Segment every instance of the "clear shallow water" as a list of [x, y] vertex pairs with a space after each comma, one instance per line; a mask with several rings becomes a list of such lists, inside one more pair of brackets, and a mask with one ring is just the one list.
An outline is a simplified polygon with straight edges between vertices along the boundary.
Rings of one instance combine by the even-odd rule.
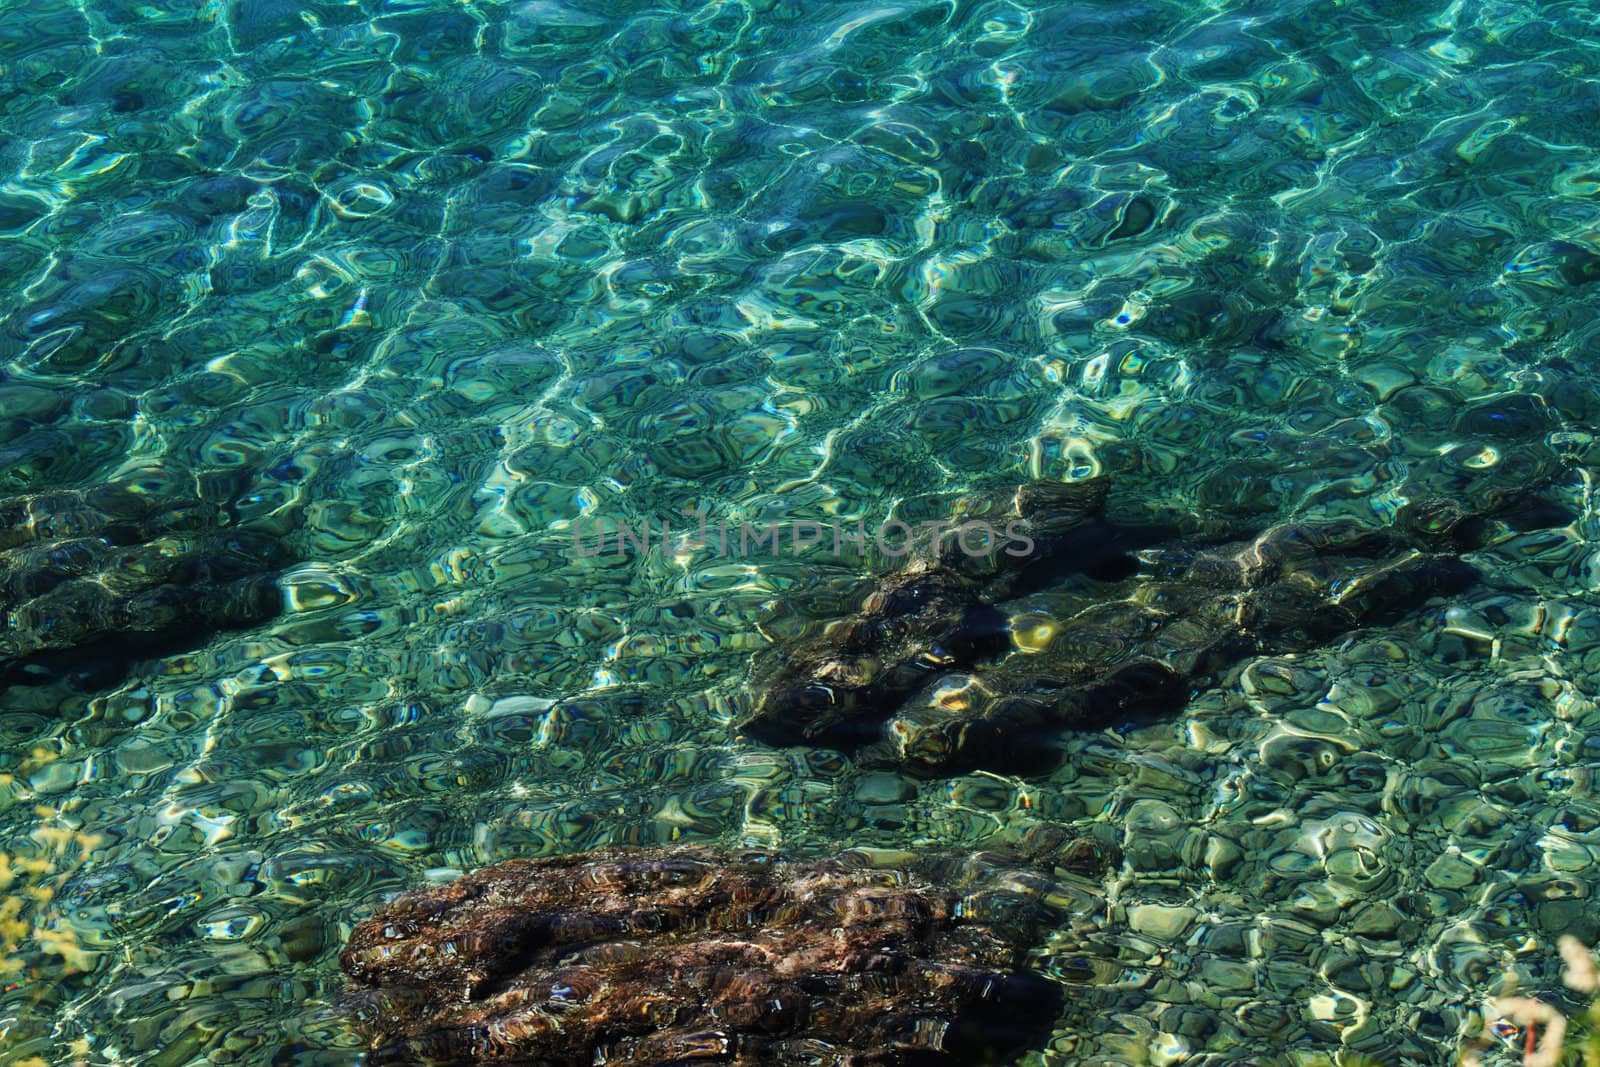
[[[1385, 1062], [1442, 1063], [1508, 968], [1526, 988], [1554, 993], [1554, 935], [1596, 938], [1596, 568], [1586, 490], [1596, 413], [1600, 247], [1600, 53], [1588, 4], [716, 4], [654, 7], [535, 0], [520, 5], [10, 4], [0, 14], [1, 492], [17, 494], [172, 466], [251, 471], [253, 515], [304, 509], [281, 618], [148, 665], [108, 694], [12, 688], [0, 718], [12, 883], [51, 889], [24, 904], [2, 1000], [11, 1062], [352, 1063], [347, 1039], [313, 1007], [340, 987], [335, 956], [347, 930], [384, 893], [504, 858], [614, 844], [720, 839], [798, 848], [964, 846], [1032, 817], [1097, 827], [1129, 852], [1106, 913], [1061, 934], [1043, 958], [1076, 992], [1046, 1063], [1309, 1062], [1350, 1046]], [[730, 739], [751, 652], [840, 603], [864, 566], [821, 556], [753, 560], [660, 549], [636, 560], [573, 553], [572, 520], [671, 518], [687, 507], [727, 520], [932, 518], [968, 486], [1098, 472], [1116, 477], [1114, 509], [1389, 520], [1405, 500], [1443, 494], [1478, 502], [1555, 474], [1584, 520], [1484, 552], [1480, 590], [1308, 656], [1252, 662], [1169, 723], [1070, 740], [1067, 764], [1050, 779], [898, 780], [824, 751], [775, 751]]]

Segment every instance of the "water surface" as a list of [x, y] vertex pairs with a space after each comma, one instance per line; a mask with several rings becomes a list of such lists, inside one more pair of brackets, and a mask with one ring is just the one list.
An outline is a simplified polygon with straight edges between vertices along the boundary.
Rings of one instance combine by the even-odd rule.
[[[1444, 1064], [1510, 970], [1526, 989], [1556, 995], [1554, 936], [1595, 938], [1597, 573], [1588, 500], [1600, 353], [1600, 53], [1589, 3], [1083, 0], [920, 3], [338, 3], [27, 1], [0, 9], [0, 493], [14, 495], [173, 468], [248, 472], [247, 515], [303, 514], [278, 620], [144, 665], [108, 693], [13, 687], [0, 718], [10, 895], [41, 885], [7, 916], [5, 1062], [352, 1064], [351, 1038], [315, 1008], [337, 992], [342, 938], [387, 892], [511, 857], [696, 839], [804, 848], [965, 846], [1027, 819], [1061, 820], [1121, 841], [1129, 857], [1104, 913], [1060, 933], [1040, 963], [1072, 985], [1071, 1012], [1032, 1064], [1325, 1062], [1346, 1048], [1388, 1063]], [[1130, 512], [1389, 521], [1409, 499], [1484, 501], [1548, 479], [1583, 518], [1568, 528], [1517, 537], [1475, 557], [1490, 579], [1474, 592], [1309, 655], [1252, 661], [1170, 722], [1073, 738], [1055, 776], [901, 780], [824, 750], [772, 750], [732, 737], [751, 653], [838, 605], [869, 565], [825, 553], [744, 559], [660, 544], [638, 557], [573, 553], [570, 525], [581, 517], [636, 523], [702, 509], [715, 521], [930, 519], [971, 487], [1100, 474]]]

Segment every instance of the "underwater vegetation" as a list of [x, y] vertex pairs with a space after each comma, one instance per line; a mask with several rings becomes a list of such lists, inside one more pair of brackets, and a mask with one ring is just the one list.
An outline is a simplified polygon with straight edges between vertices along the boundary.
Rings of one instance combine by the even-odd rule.
[[[56, 759], [56, 753], [40, 746], [21, 761], [13, 772], [0, 773], [0, 807], [34, 803], [37, 822], [30, 835], [10, 837], [0, 855], [0, 984], [10, 1015], [6, 1047], [21, 1048], [27, 1038], [42, 1038], [50, 1031], [49, 1016], [67, 994], [73, 977], [91, 972], [101, 949], [83, 936], [63, 893], [74, 875], [88, 862], [103, 838], [85, 831], [70, 814], [70, 805], [37, 803], [26, 776]], [[35, 1067], [48, 1061], [33, 1055], [8, 1061], [18, 1067]], [[88, 1051], [88, 1041], [78, 1041], [71, 1052], [81, 1055]]]
[[1458, 1067], [1482, 1067], [1484, 1053], [1509, 1040], [1519, 1050], [1521, 1067], [1600, 1067], [1600, 969], [1592, 951], [1577, 938], [1567, 933], [1557, 940], [1562, 964], [1562, 983], [1569, 989], [1592, 999], [1575, 1024], [1545, 999], [1515, 994], [1513, 978], [1508, 984], [1511, 988], [1491, 1001], [1486, 1014], [1484, 1033], [1463, 1048]]

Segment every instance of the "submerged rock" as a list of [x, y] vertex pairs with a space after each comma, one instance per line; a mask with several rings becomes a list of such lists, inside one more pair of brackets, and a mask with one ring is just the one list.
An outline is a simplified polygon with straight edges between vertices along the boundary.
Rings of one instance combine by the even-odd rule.
[[[868, 747], [867, 758], [944, 774], [985, 766], [1017, 771], [1040, 769], [1052, 759], [1051, 734], [1065, 728], [1090, 728], [1179, 709], [1194, 690], [1243, 657], [1308, 649], [1358, 627], [1394, 621], [1433, 597], [1458, 593], [1478, 581], [1477, 572], [1459, 557], [1510, 527], [1550, 525], [1571, 517], [1543, 503], [1510, 502], [1496, 515], [1475, 515], [1445, 503], [1409, 507], [1392, 529], [1376, 529], [1349, 522], [1281, 524], [1252, 535], [1185, 540], [1173, 531], [1118, 526], [1104, 518], [1105, 484], [1098, 479], [1067, 487], [1037, 483], [959, 508], [955, 523], [980, 517], [989, 529], [1022, 519], [1033, 532], [1025, 552], [977, 552], [948, 533], [934, 555], [878, 581], [855, 614], [791, 649], [778, 651], [753, 674], [754, 711], [740, 724], [745, 733], [770, 743]], [[1004, 600], [1048, 589], [1052, 612], [1044, 619]]]
[[[974, 524], [979, 541], [970, 549], [955, 531], [944, 536], [937, 550], [937, 560], [920, 560], [877, 581], [865, 597], [859, 613], [833, 624], [820, 636], [758, 667], [752, 688], [760, 694], [757, 711], [741, 724], [746, 732], [775, 744], [823, 743], [843, 746], [870, 741], [880, 733], [884, 716], [906, 696], [943, 671], [999, 654], [1011, 643], [1007, 615], [996, 602], [1023, 589], [1025, 577], [1035, 584], [1047, 583], [1061, 560], [1088, 573], [1120, 569], [1129, 550], [1137, 545], [1142, 531], [1125, 530], [1103, 520], [1107, 482], [1097, 479], [1076, 483], [1031, 482], [1006, 495], [962, 502], [952, 524]], [[1026, 539], [1001, 539], [1018, 521], [1026, 526]]]
[[[1058, 986], [1025, 966], [1028, 950], [1090, 894], [993, 854], [931, 857], [910, 868], [879, 868], [858, 857], [787, 859], [762, 852], [686, 847], [504, 862], [442, 886], [402, 895], [355, 929], [340, 961], [352, 984], [345, 1005], [370, 1043], [372, 1063], [533, 1063], [577, 1067], [600, 1063], [641, 1067], [705, 1061], [755, 1065], [918, 1065], [994, 1063], [1049, 1031], [1060, 1003]], [[1055, 864], [1087, 875], [1104, 871], [1107, 850], [1082, 839], [1056, 851]]]
[[52, 680], [70, 675], [96, 685], [119, 676], [134, 656], [182, 647], [220, 629], [249, 626], [277, 614], [282, 602], [273, 575], [287, 555], [277, 532], [243, 526], [232, 518], [229, 479], [193, 479], [192, 495], [159, 498], [130, 485], [108, 484], [85, 490], [59, 490], [0, 500], [0, 685]]

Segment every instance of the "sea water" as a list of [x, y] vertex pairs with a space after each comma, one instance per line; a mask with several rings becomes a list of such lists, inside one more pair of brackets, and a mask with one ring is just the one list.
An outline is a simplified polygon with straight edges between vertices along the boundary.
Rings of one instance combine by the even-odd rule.
[[[1560, 998], [1554, 938], [1597, 939], [1600, 625], [1590, 486], [1600, 401], [1600, 14], [1590, 3], [1099, 0], [289, 3], [284, 0], [5, 0], [0, 16], [0, 489], [6, 498], [174, 468], [244, 475], [244, 513], [296, 517], [277, 619], [145, 662], [105, 691], [13, 686], [0, 709], [1, 1060], [9, 1064], [353, 1064], [355, 1041], [332, 1012], [342, 939], [386, 894], [511, 857], [697, 840], [805, 849], [964, 847], [1038, 818], [1117, 840], [1127, 855], [1099, 911], [1058, 932], [1036, 962], [1071, 988], [1068, 1013], [1031, 1065], [1103, 1064], [1449, 1063], [1506, 988]], [[1070, 737], [1053, 776], [903, 777], [825, 749], [770, 749], [735, 735], [751, 656], [833, 613], [886, 561], [821, 547], [740, 553], [678, 535], [694, 524], [922, 522], [970, 488], [1108, 474], [1118, 514], [1390, 521], [1408, 501], [1447, 498], [1480, 505], [1537, 487], [1581, 516], [1568, 527], [1511, 537], [1476, 555], [1482, 586], [1307, 654], [1247, 661], [1170, 720]], [[674, 523], [637, 552], [583, 553], [574, 527]]]

